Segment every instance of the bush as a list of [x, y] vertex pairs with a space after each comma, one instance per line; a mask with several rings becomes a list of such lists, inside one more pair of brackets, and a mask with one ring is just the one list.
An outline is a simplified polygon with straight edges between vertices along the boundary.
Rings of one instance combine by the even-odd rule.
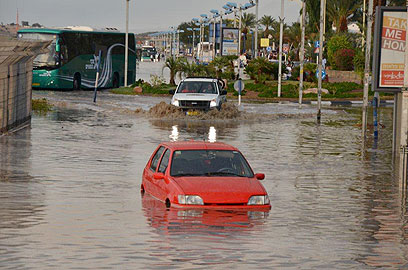
[[331, 37], [327, 44], [327, 52], [329, 64], [331, 65], [333, 69], [337, 69], [335, 58], [335, 53], [340, 50], [343, 49], [353, 49], [353, 46], [349, 38], [346, 34], [338, 34]]
[[311, 82], [317, 82], [316, 73], [317, 68], [317, 64], [313, 63], [308, 63], [304, 65], [304, 81]]
[[294, 80], [299, 80], [300, 78], [300, 66], [295, 66], [297, 67], [292, 68], [291, 74], [291, 78], [289, 79]]
[[337, 83], [323, 83], [322, 87], [328, 90], [331, 95], [337, 95], [335, 96], [340, 97], [345, 96], [341, 94], [344, 94], [353, 91], [353, 90], [362, 89], [363, 86], [359, 84], [352, 82], [341, 82]]
[[353, 61], [354, 70], [357, 72], [363, 72], [365, 67], [365, 58], [364, 51], [360, 50], [357, 50], [355, 55]]
[[[268, 80], [273, 80], [278, 77], [278, 72], [279, 66], [278, 64], [269, 62], [267, 59], [259, 57], [249, 62], [246, 68], [245, 67], [245, 72], [249, 75], [251, 79], [255, 81], [255, 83], [259, 83], [264, 84]], [[282, 71], [286, 70], [286, 66], [282, 63]]]
[[353, 60], [355, 55], [355, 51], [352, 49], [340, 49], [334, 53], [334, 57], [335, 65], [338, 70], [348, 71], [353, 70]]

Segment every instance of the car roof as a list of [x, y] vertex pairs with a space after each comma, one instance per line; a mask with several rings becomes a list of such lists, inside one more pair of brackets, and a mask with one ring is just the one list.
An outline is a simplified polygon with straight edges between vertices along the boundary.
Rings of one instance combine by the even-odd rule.
[[238, 149], [237, 148], [227, 144], [219, 142], [197, 141], [179, 141], [175, 142], [162, 142], [161, 145], [166, 146], [166, 147], [171, 149], [172, 150], [223, 150], [238, 151]]

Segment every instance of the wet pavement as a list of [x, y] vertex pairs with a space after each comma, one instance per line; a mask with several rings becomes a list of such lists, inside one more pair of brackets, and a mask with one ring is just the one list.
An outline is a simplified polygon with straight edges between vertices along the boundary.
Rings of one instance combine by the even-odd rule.
[[[92, 104], [92, 92], [57, 92], [35, 91], [34, 98], [45, 97], [58, 106], [47, 115], [34, 114], [31, 127], [10, 135], [0, 137], [0, 269], [282, 269], [408, 269], [406, 196], [400, 190], [391, 165], [392, 108], [380, 108], [380, 121], [383, 126], [378, 142], [370, 137], [363, 147], [361, 142], [360, 109], [348, 107], [324, 108], [321, 125], [317, 124], [313, 115], [317, 109], [311, 105], [301, 107], [288, 104], [244, 104], [240, 111], [260, 116], [249, 121], [232, 120], [162, 119], [134, 112], [138, 107], [147, 110], [162, 101], [169, 103], [169, 98], [113, 95], [105, 91], [99, 94], [97, 104]], [[227, 142], [238, 147], [246, 157], [254, 170], [267, 174], [263, 184], [270, 196], [272, 209], [268, 212], [200, 211], [166, 210], [163, 204], [147, 195], [140, 196], [141, 172], [158, 142], [169, 140], [187, 140], [191, 139]]]

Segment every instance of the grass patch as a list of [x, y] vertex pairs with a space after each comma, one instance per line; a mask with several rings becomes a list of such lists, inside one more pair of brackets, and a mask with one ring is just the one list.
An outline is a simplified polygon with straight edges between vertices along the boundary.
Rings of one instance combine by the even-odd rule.
[[39, 113], [46, 113], [52, 111], [53, 107], [54, 106], [50, 104], [47, 99], [43, 98], [44, 99], [32, 99], [32, 110]]

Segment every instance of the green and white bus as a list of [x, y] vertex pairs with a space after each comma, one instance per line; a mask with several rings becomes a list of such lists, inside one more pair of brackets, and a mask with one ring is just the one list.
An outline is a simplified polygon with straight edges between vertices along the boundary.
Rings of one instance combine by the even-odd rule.
[[[124, 85], [125, 47], [125, 34], [117, 31], [99, 31], [90, 29], [82, 30], [75, 30], [67, 28], [59, 29], [31, 28], [33, 29], [20, 29], [18, 32], [18, 38], [24, 39], [45, 40], [52, 40], [47, 53], [38, 55], [33, 62], [33, 77], [32, 84], [33, 88], [44, 89], [80, 89], [93, 88], [95, 83], [99, 51], [101, 51], [101, 59], [99, 69], [98, 87], [103, 88], [115, 88]], [[136, 53], [135, 38], [133, 34], [129, 34], [128, 69], [128, 84], [132, 84], [136, 78]]]

